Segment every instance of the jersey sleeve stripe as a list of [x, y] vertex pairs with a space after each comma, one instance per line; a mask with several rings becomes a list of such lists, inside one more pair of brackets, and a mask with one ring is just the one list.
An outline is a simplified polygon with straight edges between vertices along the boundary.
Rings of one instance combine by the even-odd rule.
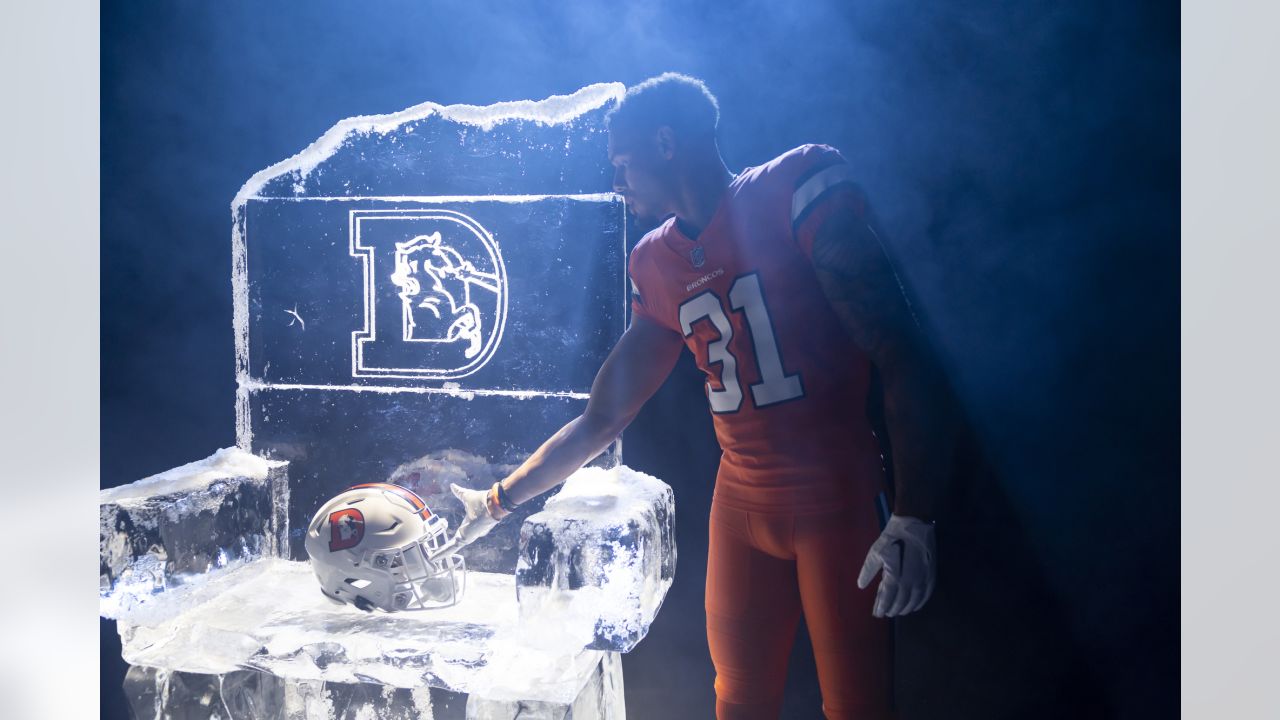
[[841, 163], [821, 170], [802, 183], [793, 194], [791, 219], [794, 226], [807, 214], [828, 191], [837, 186], [845, 183], [853, 184], [853, 169], [849, 164]]

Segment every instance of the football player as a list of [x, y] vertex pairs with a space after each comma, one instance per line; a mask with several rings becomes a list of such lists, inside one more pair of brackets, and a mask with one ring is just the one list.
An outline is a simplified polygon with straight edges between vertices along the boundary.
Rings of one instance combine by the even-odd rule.
[[[487, 492], [454, 487], [467, 512], [455, 538], [458, 548], [480, 537], [517, 506], [560, 483], [615, 440], [667, 377], [685, 346], [707, 376], [706, 392], [722, 454], [712, 503], [705, 602], [719, 718], [777, 718], [781, 704], [789, 651], [802, 613], [810, 631], [827, 718], [891, 718], [890, 618], [918, 610], [930, 598], [935, 578], [933, 506], [952, 451], [943, 377], [928, 352], [852, 166], [833, 148], [808, 144], [734, 176], [726, 167], [717, 147], [718, 104], [701, 80], [669, 73], [632, 87], [609, 116], [609, 158], [615, 169], [613, 186], [636, 216], [665, 220], [638, 243], [629, 259], [634, 320], [606, 359], [594, 382], [585, 412], [548, 439], [527, 461]], [[896, 476], [891, 513], [883, 527], [875, 503], [885, 484], [879, 446], [865, 411], [874, 366], [881, 379]]]

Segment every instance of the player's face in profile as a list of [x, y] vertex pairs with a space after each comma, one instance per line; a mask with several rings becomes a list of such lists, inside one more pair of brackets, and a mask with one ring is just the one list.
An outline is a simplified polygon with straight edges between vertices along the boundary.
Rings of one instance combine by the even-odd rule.
[[669, 214], [671, 193], [668, 178], [668, 160], [660, 155], [657, 148], [656, 137], [637, 136], [626, 132], [609, 134], [609, 157], [614, 169], [613, 190], [623, 196], [629, 211], [639, 218], [657, 222]]

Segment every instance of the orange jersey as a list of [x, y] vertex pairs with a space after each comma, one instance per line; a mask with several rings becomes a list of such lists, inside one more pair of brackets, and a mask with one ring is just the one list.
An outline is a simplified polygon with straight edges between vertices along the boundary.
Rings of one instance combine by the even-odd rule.
[[684, 235], [674, 217], [646, 235], [631, 253], [632, 311], [680, 334], [708, 379], [707, 394], [722, 455], [716, 490], [716, 501], [744, 510], [760, 512], [804, 512], [870, 501], [881, 488], [882, 472], [879, 450], [865, 412], [871, 365], [865, 354], [853, 343], [820, 288], [810, 256], [814, 235], [829, 216], [840, 211], [866, 215], [865, 199], [851, 181], [849, 166], [834, 148], [806, 144], [762, 166], [746, 170], [732, 181], [707, 227], [696, 240]]

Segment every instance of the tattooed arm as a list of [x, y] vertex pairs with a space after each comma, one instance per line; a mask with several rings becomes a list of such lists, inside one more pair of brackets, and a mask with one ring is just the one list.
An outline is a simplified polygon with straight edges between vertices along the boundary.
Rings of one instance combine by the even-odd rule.
[[947, 381], [922, 334], [898, 278], [871, 221], [848, 210], [832, 215], [818, 230], [813, 243], [813, 261], [822, 290], [855, 343], [866, 352], [879, 373], [884, 387], [884, 409], [895, 475], [894, 514], [933, 520], [944, 484], [951, 468], [955, 438], [955, 411]]

